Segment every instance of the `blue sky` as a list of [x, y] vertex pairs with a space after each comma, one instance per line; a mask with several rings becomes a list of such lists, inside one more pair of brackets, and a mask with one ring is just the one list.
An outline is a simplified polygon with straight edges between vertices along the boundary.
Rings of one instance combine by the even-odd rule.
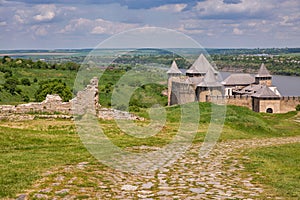
[[135, 28], [148, 27], [163, 27], [181, 32], [191, 37], [207, 48], [234, 48], [238, 47], [247, 48], [282, 47], [300, 47], [300, 0], [201, 0], [197, 1], [191, 0], [184, 1], [180, 0], [117, 0], [113, 1], [107, 0], [21, 0], [0, 0], [0, 49], [28, 49], [83, 48], [92, 48], [105, 39], [117, 33]]

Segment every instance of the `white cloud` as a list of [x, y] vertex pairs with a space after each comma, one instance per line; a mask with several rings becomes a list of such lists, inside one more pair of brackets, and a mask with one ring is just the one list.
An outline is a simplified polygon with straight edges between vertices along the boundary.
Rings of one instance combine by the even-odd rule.
[[49, 21], [53, 19], [56, 15], [55, 10], [56, 10], [56, 6], [54, 5], [50, 5], [52, 4], [48, 5], [47, 4], [45, 5], [40, 5], [36, 6], [36, 10], [37, 10], [39, 14], [35, 15], [33, 18], [37, 21]]
[[137, 27], [137, 24], [130, 24], [118, 22], [114, 22], [102, 19], [101, 18], [93, 20], [82, 18], [78, 18], [80, 19], [75, 19], [70, 21], [70, 23], [63, 28], [60, 32], [63, 33], [80, 32], [84, 33], [99, 34], [113, 34]]
[[285, 26], [297, 26], [300, 22], [300, 13], [294, 13], [296, 14], [291, 14], [282, 16], [280, 17], [281, 19], [279, 23], [280, 25]]
[[152, 9], [155, 10], [160, 11], [171, 12], [176, 12], [174, 13], [180, 12], [185, 8], [187, 7], [187, 4], [166, 4], [168, 5], [163, 5]]
[[44, 36], [48, 35], [49, 31], [47, 30], [49, 30], [51, 26], [49, 25], [32, 25], [34, 26], [30, 26], [32, 27], [30, 28], [32, 32], [35, 36]]
[[100, 26], [96, 26], [96, 28], [95, 26], [91, 32], [93, 34], [101, 34], [105, 33], [106, 30], [104, 30], [106, 29]]
[[243, 31], [238, 28], [234, 28], [233, 30], [233, 34], [238, 35], [242, 35], [243, 33]]
[[262, 0], [244, 0], [240, 2], [242, 3], [232, 4], [227, 4], [222, 1], [224, 0], [211, 0], [207, 1], [204, 1], [198, 2], [195, 8], [195, 12], [196, 11], [198, 16], [218, 19], [216, 18], [236, 18], [237, 13], [240, 17], [242, 16], [246, 16], [247, 18], [252, 17], [258, 17], [258, 15], [264, 15], [270, 12], [265, 12], [272, 9], [276, 6], [273, 4], [275, 3], [270, 0], [260, 1]]
[[20, 9], [19, 9], [15, 12], [15, 16], [14, 14], [13, 18], [16, 23], [23, 24], [25, 24], [29, 21], [27, 20], [30, 14], [30, 13], [31, 12], [27, 11]]

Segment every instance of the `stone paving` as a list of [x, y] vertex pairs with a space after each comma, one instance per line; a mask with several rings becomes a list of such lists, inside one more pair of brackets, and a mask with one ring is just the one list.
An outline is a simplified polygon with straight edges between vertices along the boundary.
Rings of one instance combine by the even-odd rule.
[[[76, 165], [65, 166], [46, 173], [43, 176], [26, 194], [21, 194], [18, 199], [124, 199], [210, 199], [260, 199], [264, 192], [264, 188], [254, 183], [252, 175], [244, 172], [244, 168], [240, 161], [247, 158], [240, 153], [246, 149], [266, 146], [277, 145], [300, 142], [300, 136], [293, 137], [247, 140], [236, 140], [218, 143], [208, 156], [200, 159], [198, 155], [201, 144], [195, 144], [190, 148], [186, 154], [171, 166], [160, 169], [154, 173], [144, 174], [133, 174], [122, 172], [106, 167], [88, 162], [83, 162]], [[274, 197], [269, 197], [272, 199], [281, 199]]]

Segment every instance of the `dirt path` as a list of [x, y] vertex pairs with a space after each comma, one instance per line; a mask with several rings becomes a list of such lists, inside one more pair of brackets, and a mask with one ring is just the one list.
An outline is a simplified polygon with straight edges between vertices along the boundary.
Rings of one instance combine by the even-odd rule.
[[67, 166], [57, 169], [53, 172], [46, 173], [42, 179], [38, 181], [28, 194], [21, 196], [21, 199], [29, 198], [44, 199], [82, 199], [86, 198], [93, 199], [258, 199], [264, 191], [264, 189], [252, 182], [253, 177], [249, 174], [244, 173], [240, 159], [249, 159], [246, 157], [242, 157], [241, 152], [246, 149], [266, 146], [277, 145], [300, 142], [300, 136], [294, 137], [264, 139], [246, 140], [237, 140], [218, 143], [210, 154], [204, 158], [199, 158], [198, 154], [200, 146], [200, 144], [193, 145], [185, 155], [173, 165], [156, 172], [155, 174], [143, 175], [137, 175], [125, 173], [106, 167], [99, 169], [99, 165], [85, 162], [74, 166]]

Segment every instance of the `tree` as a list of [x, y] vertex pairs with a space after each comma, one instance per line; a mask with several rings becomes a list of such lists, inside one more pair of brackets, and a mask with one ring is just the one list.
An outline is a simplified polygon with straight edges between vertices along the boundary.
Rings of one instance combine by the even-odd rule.
[[19, 83], [18, 79], [14, 78], [8, 78], [3, 85], [4, 89], [11, 93], [13, 96], [16, 92], [21, 93], [21, 90], [17, 88], [17, 86]]
[[300, 105], [299, 103], [296, 107], [296, 110], [299, 111], [300, 111]]
[[30, 100], [29, 96], [27, 95], [23, 95], [22, 98], [23, 101], [28, 103]]
[[1, 62], [4, 64], [13, 60], [8, 56], [5, 56], [3, 57]]
[[40, 83], [39, 87], [35, 94], [35, 97], [36, 101], [40, 102], [46, 99], [47, 94], [58, 94], [63, 100], [64, 101], [69, 101], [72, 97], [72, 93], [69, 87], [64, 83], [60, 80], [56, 79], [52, 80], [44, 81], [40, 82]]

